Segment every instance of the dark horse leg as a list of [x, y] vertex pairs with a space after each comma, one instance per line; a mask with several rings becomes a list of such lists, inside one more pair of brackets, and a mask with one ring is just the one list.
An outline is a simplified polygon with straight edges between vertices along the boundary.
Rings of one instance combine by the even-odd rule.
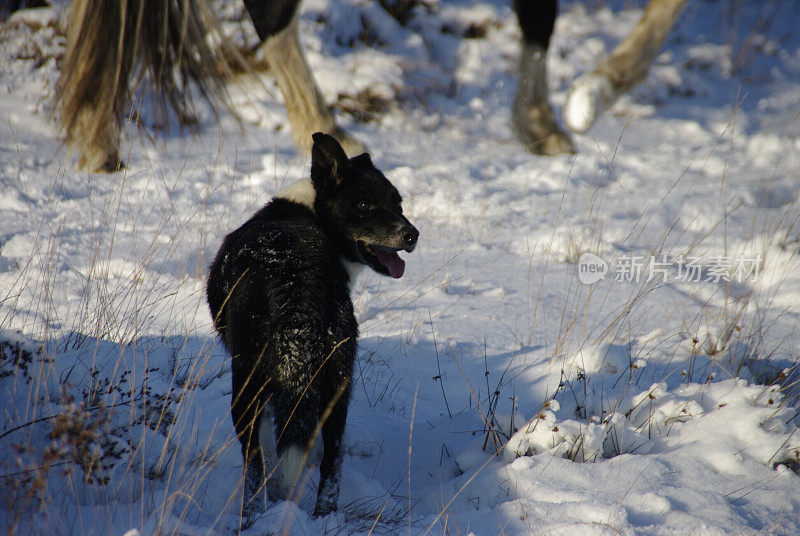
[[574, 146], [569, 136], [561, 130], [556, 121], [548, 97], [546, 62], [546, 56], [558, 9], [557, 0], [514, 0], [514, 7], [522, 32], [522, 48], [519, 62], [517, 91], [513, 102], [511, 122], [513, 131], [521, 143], [533, 154], [552, 155], [575, 152]]
[[284, 98], [293, 136], [296, 146], [306, 154], [311, 153], [312, 134], [316, 132], [326, 132], [338, 139], [348, 155], [354, 156], [365, 151], [364, 146], [346, 133], [343, 129], [336, 124], [333, 113], [327, 105], [304, 55], [299, 39], [296, 17], [300, 0], [243, 0], [263, 45], [270, 72], [274, 76]]

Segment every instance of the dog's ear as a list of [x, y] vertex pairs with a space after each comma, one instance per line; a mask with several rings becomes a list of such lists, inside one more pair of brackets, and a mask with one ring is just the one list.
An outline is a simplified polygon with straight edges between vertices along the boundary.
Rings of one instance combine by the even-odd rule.
[[320, 131], [312, 135], [313, 141], [312, 152], [311, 175], [313, 181], [317, 181], [321, 180], [325, 183], [332, 180], [333, 184], [337, 185], [341, 183], [345, 169], [350, 165], [346, 154], [337, 140], [333, 137]]
[[355, 168], [365, 169], [374, 168], [370, 155], [367, 153], [363, 153], [359, 155], [354, 157], [350, 161], [351, 165]]

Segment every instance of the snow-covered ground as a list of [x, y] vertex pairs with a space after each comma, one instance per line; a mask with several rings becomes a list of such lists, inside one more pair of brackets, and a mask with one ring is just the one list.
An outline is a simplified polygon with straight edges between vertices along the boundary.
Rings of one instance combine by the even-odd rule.
[[[797, 29], [798, 1], [691, 1], [644, 84], [616, 104], [586, 135], [576, 136], [577, 156], [532, 157], [517, 144], [508, 127], [520, 33], [507, 0], [428, 0], [403, 28], [370, 0], [307, 0], [302, 11], [301, 36], [326, 97], [344, 108], [366, 108], [366, 124], [340, 111], [341, 122], [369, 146], [374, 161], [399, 188], [422, 238], [400, 281], [365, 273], [353, 286], [362, 337], [350, 415], [339, 513], [311, 519], [314, 475], [302, 504], [275, 503], [245, 534], [705, 535], [800, 534], [799, 420], [800, 236], [800, 34]], [[230, 88], [245, 123], [200, 107], [198, 131], [160, 133], [129, 127], [123, 148], [129, 167], [113, 176], [77, 172], [48, 114], [63, 40], [55, 30], [55, 12], [19, 13], [0, 29], [0, 525], [7, 534], [232, 534], [238, 526], [242, 459], [229, 417], [230, 383], [226, 354], [214, 335], [203, 294], [205, 271], [222, 239], [285, 184], [308, 174], [308, 161], [296, 155], [279, 93], [267, 75]], [[569, 82], [590, 69], [637, 22], [642, 3], [623, 1], [563, 2], [548, 61], [553, 104], [560, 110]], [[226, 28], [252, 41], [251, 28], [228, 21]], [[372, 96], [371, 108], [358, 104], [358, 94]]]

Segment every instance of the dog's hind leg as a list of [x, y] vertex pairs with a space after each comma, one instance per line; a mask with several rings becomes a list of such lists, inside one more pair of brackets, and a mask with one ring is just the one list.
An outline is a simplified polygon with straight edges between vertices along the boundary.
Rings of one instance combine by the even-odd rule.
[[672, 26], [686, 4], [686, 0], [650, 0], [641, 19], [633, 30], [614, 50], [611, 54], [597, 65], [594, 70], [575, 81], [571, 87], [564, 108], [564, 118], [569, 128], [576, 132], [584, 132], [588, 130], [599, 115], [609, 108], [621, 94], [625, 93], [645, 79], [650, 66], [658, 53]]
[[[302, 495], [302, 490], [298, 488], [302, 472], [311, 453], [316, 425], [319, 405], [319, 392], [315, 385], [305, 389], [301, 382], [297, 382], [294, 387], [277, 389], [271, 401], [275, 422], [276, 449], [279, 462], [275, 470], [276, 481], [273, 486], [278, 499], [298, 501]], [[304, 380], [311, 381], [311, 375], [303, 375]]]
[[549, 102], [547, 84], [546, 56], [557, 13], [557, 0], [514, 0], [514, 6], [523, 35], [522, 49], [519, 64], [517, 90], [512, 107], [511, 120], [512, 130], [520, 142], [533, 154], [550, 155], [576, 152], [570, 137], [558, 125]]
[[255, 372], [258, 365], [242, 363], [243, 356], [234, 356], [232, 368], [232, 397], [231, 413], [235, 429], [241, 445], [245, 469], [242, 509], [243, 517], [249, 517], [253, 514], [264, 511], [266, 502], [263, 453], [259, 442], [265, 396], [263, 383]]
[[[301, 327], [302, 323], [293, 323], [292, 327], [274, 335], [271, 351], [274, 366], [269, 404], [274, 416], [275, 445], [279, 462], [275, 470], [277, 498], [296, 501], [301, 498], [302, 490], [296, 489], [306, 461], [310, 454], [317, 427], [321, 396], [320, 378], [318, 374], [323, 358], [327, 355], [324, 351], [322, 330], [308, 325]], [[308, 311], [293, 311], [291, 305], [280, 309], [285, 318], [304, 318]]]
[[270, 71], [274, 76], [284, 98], [295, 144], [307, 155], [311, 154], [312, 134], [316, 132], [324, 132], [336, 137], [350, 157], [365, 152], [365, 147], [357, 140], [353, 138], [337, 125], [331, 109], [327, 106], [302, 49], [299, 39], [296, 13], [299, 0], [244, 0], [262, 43]]
[[324, 451], [320, 466], [320, 479], [317, 500], [314, 511], [314, 516], [324, 516], [337, 508], [342, 468], [342, 444], [347, 415], [350, 392], [350, 385], [346, 383], [332, 396], [329, 402], [331, 410], [325, 412], [322, 430]]

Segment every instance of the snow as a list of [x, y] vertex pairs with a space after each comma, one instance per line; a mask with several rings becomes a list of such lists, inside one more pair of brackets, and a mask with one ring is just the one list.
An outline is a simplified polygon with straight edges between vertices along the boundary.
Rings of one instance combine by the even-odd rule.
[[[301, 503], [273, 502], [244, 534], [401, 534], [548, 535], [799, 534], [800, 522], [798, 405], [800, 292], [798, 208], [800, 57], [796, 1], [753, 3], [718, 0], [689, 4], [644, 83], [614, 104], [587, 133], [575, 136], [577, 156], [532, 157], [518, 145], [508, 127], [520, 35], [507, 0], [442, 0], [424, 3], [403, 28], [371, 1], [315, 0], [304, 3], [300, 35], [328, 101], [369, 90], [389, 104], [367, 124], [338, 112], [339, 121], [370, 148], [373, 160], [402, 192], [405, 212], [422, 233], [400, 281], [365, 272], [351, 285], [362, 336], [347, 429], [339, 512], [313, 519], [317, 475], [310, 471]], [[113, 176], [77, 172], [49, 114], [61, 50], [60, 1], [53, 9], [15, 14], [0, 29], [0, 417], [0, 524], [5, 532], [23, 534], [233, 534], [239, 525], [243, 461], [230, 418], [230, 359], [215, 336], [203, 294], [205, 273], [224, 236], [283, 188], [309, 175], [309, 163], [294, 150], [279, 92], [267, 74], [230, 87], [243, 124], [221, 110], [218, 124], [210, 107], [200, 106], [198, 131], [127, 129], [122, 148], [129, 167]], [[560, 114], [570, 85], [632, 28], [642, 11], [642, 2], [563, 2], [548, 60], [553, 104]], [[381, 41], [369, 47], [360, 38], [363, 23], [377, 31]], [[582, 266], [607, 266], [584, 284]], [[143, 107], [143, 125], [153, 124], [150, 108]]]

